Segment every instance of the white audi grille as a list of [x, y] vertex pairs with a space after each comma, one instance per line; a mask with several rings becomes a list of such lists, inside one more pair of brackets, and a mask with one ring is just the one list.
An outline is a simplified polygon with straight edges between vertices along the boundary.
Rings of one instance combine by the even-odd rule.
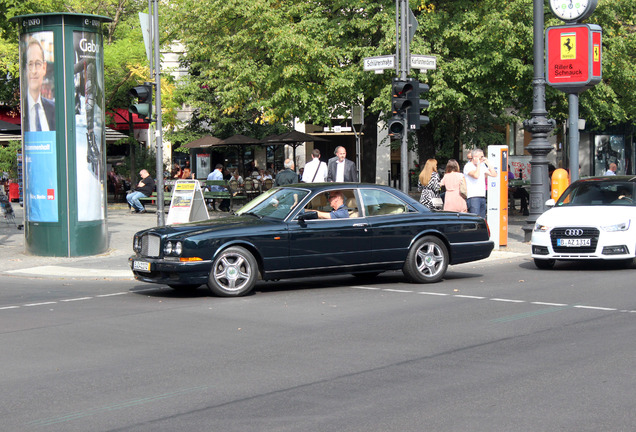
[[159, 236], [151, 234], [147, 234], [142, 237], [142, 245], [141, 252], [142, 256], [153, 257], [159, 257], [160, 251], [161, 240]]

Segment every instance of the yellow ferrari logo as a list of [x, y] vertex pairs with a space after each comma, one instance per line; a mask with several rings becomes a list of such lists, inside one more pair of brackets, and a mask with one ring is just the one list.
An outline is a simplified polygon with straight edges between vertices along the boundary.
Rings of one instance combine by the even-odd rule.
[[593, 61], [595, 62], [599, 62], [600, 60], [600, 46], [598, 45], [594, 45], [593, 50]]
[[571, 60], [576, 59], [576, 33], [562, 33], [561, 36], [561, 57], [560, 55], [561, 60]]

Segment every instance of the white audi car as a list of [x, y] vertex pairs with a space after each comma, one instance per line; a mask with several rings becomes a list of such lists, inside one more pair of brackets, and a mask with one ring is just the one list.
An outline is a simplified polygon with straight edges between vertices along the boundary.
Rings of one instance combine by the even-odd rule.
[[537, 219], [531, 238], [532, 256], [536, 266], [541, 269], [551, 269], [557, 260], [619, 260], [627, 266], [632, 265], [636, 250], [636, 204], [634, 200], [636, 183], [636, 176], [606, 176], [582, 179], [569, 186], [556, 202], [549, 200], [546, 204], [552, 207]]

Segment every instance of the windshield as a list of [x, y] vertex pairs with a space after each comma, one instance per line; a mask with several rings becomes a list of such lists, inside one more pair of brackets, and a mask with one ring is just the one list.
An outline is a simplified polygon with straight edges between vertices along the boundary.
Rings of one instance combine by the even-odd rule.
[[285, 219], [288, 215], [303, 199], [309, 192], [308, 190], [293, 188], [274, 188], [260, 195], [237, 211], [237, 215], [251, 214], [261, 217], [268, 217], [281, 220]]
[[605, 181], [599, 182], [586, 182], [584, 181], [570, 186], [558, 200], [555, 207], [566, 206], [634, 206], [634, 183], [630, 182], [609, 182]]

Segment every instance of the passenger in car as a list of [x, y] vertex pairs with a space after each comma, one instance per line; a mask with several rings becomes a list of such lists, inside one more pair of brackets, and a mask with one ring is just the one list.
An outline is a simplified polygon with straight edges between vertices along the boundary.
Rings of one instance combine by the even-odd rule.
[[349, 214], [348, 209], [344, 204], [344, 194], [340, 191], [331, 191], [328, 198], [330, 206], [334, 209], [330, 212], [316, 211], [318, 219], [330, 219], [349, 218]]

